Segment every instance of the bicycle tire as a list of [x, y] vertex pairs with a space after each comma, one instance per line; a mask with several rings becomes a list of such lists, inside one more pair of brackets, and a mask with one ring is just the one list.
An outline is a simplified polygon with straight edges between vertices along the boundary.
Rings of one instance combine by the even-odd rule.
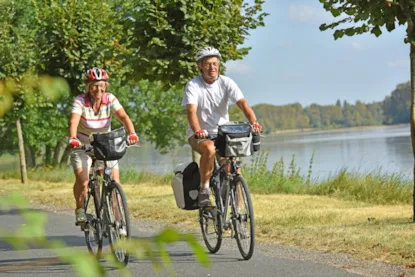
[[[233, 216], [233, 220], [235, 235], [237, 242], [238, 248], [242, 256], [245, 260], [249, 260], [252, 256], [254, 251], [255, 243], [255, 225], [253, 207], [251, 198], [247, 183], [244, 178], [240, 174], [234, 178], [233, 183], [233, 195], [235, 196], [234, 201], [232, 204]], [[241, 191], [243, 196], [244, 207], [237, 207], [237, 202], [238, 188], [237, 184], [240, 184]], [[244, 247], [247, 246], [247, 249]]]
[[[131, 238], [131, 234], [129, 212], [127, 204], [127, 200], [124, 192], [120, 184], [115, 181], [111, 181], [108, 192], [110, 196], [106, 204], [107, 211], [111, 214], [109, 218], [113, 218], [115, 220], [107, 225], [109, 238], [109, 242], [111, 250], [117, 260], [124, 266], [128, 265], [129, 259], [129, 254], [124, 248], [118, 248], [114, 245], [121, 239], [125, 240], [129, 240]], [[114, 201], [113, 193], [115, 193], [116, 205], [122, 217], [120, 221], [116, 220], [116, 214], [113, 209], [113, 199]], [[126, 231], [126, 236], [121, 237], [120, 232], [121, 227]]]
[[[215, 189], [211, 187], [211, 203], [217, 203], [215, 207], [208, 208], [203, 208], [199, 209], [199, 220], [203, 238], [206, 246], [210, 253], [214, 253], [218, 252], [221, 246], [222, 242], [223, 226], [222, 221], [220, 197], [219, 196], [220, 191], [216, 187]], [[213, 227], [213, 231], [209, 231], [209, 227]]]
[[[100, 201], [99, 184], [95, 183], [91, 184], [91, 179], [89, 182], [89, 190], [87, 196], [84, 201], [84, 206], [87, 217], [88, 223], [87, 225], [83, 227], [85, 238], [86, 244], [89, 252], [94, 255], [98, 258], [101, 256], [103, 244], [103, 239], [101, 223], [101, 215], [99, 212]], [[88, 204], [92, 196], [93, 207]]]

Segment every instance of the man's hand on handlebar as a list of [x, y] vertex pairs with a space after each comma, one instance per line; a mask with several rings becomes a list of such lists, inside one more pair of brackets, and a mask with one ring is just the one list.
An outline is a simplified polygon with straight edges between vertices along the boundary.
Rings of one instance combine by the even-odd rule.
[[262, 127], [263, 129], [262, 125], [257, 122], [255, 122], [255, 123], [251, 125], [252, 129], [253, 132], [257, 134], [260, 134], [262, 131]]
[[195, 134], [195, 138], [200, 139], [204, 139], [208, 138], [209, 135], [207, 131], [203, 129], [198, 130]]

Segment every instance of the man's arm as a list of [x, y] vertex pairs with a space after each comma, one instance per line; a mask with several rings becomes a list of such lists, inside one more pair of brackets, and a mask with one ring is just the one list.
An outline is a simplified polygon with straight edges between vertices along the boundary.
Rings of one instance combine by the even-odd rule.
[[200, 126], [196, 112], [197, 112], [197, 105], [195, 104], [187, 104], [187, 117], [190, 127], [193, 131], [195, 133], [201, 129]]
[[125, 108], [121, 108], [115, 113], [116, 117], [120, 120], [123, 125], [127, 130], [128, 134], [135, 134], [135, 131], [134, 126], [132, 122], [127, 114], [124, 109]]
[[255, 114], [251, 107], [250, 107], [245, 99], [246, 98], [241, 98], [236, 104], [241, 110], [250, 123], [252, 125], [257, 122], [257, 119]]

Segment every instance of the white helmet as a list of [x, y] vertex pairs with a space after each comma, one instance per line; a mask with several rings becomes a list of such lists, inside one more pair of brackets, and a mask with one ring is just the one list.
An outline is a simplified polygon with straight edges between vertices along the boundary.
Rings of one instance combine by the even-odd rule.
[[201, 61], [203, 58], [212, 56], [216, 57], [220, 59], [221, 57], [221, 55], [217, 49], [213, 47], [205, 47], [201, 49], [200, 49], [197, 54], [196, 53], [195, 59], [197, 63], [201, 62]]

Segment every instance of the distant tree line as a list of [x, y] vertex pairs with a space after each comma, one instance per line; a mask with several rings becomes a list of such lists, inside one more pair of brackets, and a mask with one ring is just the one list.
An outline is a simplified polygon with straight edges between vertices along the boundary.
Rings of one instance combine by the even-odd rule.
[[[301, 129], [315, 128], [322, 129], [363, 126], [386, 125], [409, 123], [410, 111], [410, 82], [398, 84], [394, 91], [382, 101], [366, 104], [358, 101], [354, 104], [339, 100], [334, 105], [321, 105], [315, 104], [305, 107], [298, 103], [278, 106], [267, 104], [260, 104], [253, 106], [255, 112], [260, 123], [263, 124], [265, 132], [270, 133], [278, 130]], [[231, 120], [245, 120], [242, 114], [236, 106], [231, 106], [230, 110]]]

